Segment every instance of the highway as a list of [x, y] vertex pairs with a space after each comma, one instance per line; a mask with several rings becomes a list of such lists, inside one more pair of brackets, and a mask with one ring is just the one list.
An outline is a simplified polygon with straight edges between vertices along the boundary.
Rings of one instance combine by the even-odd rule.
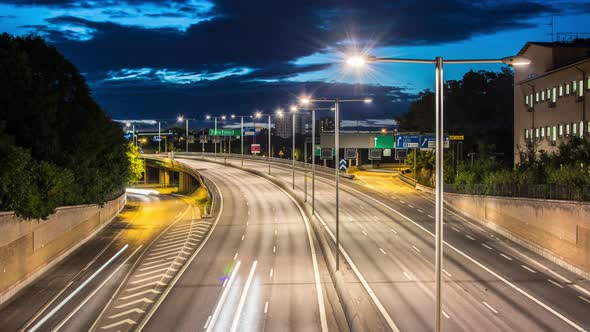
[[129, 195], [131, 204], [120, 217], [95, 237], [43, 276], [0, 311], [1, 330], [50, 331], [263, 331], [291, 330], [302, 331], [347, 331], [347, 325], [328, 272], [306, 216], [294, 200], [271, 182], [247, 172], [210, 163], [188, 162], [201, 172], [215, 196], [214, 210], [212, 218], [195, 219], [198, 209], [177, 196], [165, 195], [154, 196]]
[[[508, 241], [491, 231], [447, 210], [445, 214], [444, 299], [444, 329], [448, 331], [583, 331], [590, 329], [590, 295], [588, 281], [583, 280], [543, 258]], [[398, 180], [390, 190], [383, 190], [379, 185], [379, 181], [352, 181], [343, 179], [341, 183], [340, 209], [341, 223], [340, 228], [341, 246], [384, 308], [383, 314], [391, 318], [393, 330], [410, 331], [434, 330], [434, 205], [431, 197], [418, 193]], [[316, 181], [316, 208], [319, 216], [334, 234], [334, 193], [333, 176], [319, 172]], [[290, 164], [273, 163], [272, 176], [290, 184], [292, 177]], [[267, 172], [265, 160], [246, 160], [244, 167]], [[297, 195], [303, 197], [303, 176], [299, 167], [295, 185]], [[228, 158], [228, 162], [239, 165], [239, 160]]]

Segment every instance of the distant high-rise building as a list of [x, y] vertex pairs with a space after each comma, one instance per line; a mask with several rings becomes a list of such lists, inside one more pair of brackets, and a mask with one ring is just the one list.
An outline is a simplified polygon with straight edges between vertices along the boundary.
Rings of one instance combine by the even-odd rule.
[[574, 136], [590, 139], [590, 123], [587, 111], [589, 102], [585, 95], [590, 93], [590, 39], [584, 39], [571, 42], [529, 42], [521, 50], [519, 54], [531, 60], [531, 65], [515, 67], [514, 86], [514, 151], [515, 163], [519, 162], [520, 150], [526, 150], [527, 143], [532, 144], [536, 152], [543, 150], [549, 152], [555, 152], [559, 144]]
[[[293, 125], [292, 120], [293, 116], [292, 113], [286, 113], [281, 117], [276, 117], [275, 124], [276, 131], [276, 135], [283, 138], [287, 138], [292, 137]], [[295, 129], [296, 135], [303, 135], [305, 128], [305, 124], [307, 117], [307, 113], [298, 113], [295, 117]]]

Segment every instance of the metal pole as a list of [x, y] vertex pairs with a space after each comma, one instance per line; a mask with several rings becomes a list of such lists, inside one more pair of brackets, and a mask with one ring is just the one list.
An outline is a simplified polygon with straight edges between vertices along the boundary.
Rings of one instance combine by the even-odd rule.
[[216, 160], [217, 149], [217, 145], [216, 141], [217, 137], [217, 117], [215, 117], [214, 120], [214, 130], [215, 134], [213, 142], [214, 142], [214, 159]]
[[133, 145], [136, 146], [137, 146], [136, 141], [135, 129], [135, 125], [133, 124], [132, 128], [133, 134], [132, 136], [133, 140]]
[[271, 172], [271, 159], [270, 161], [271, 155], [271, 116], [269, 113], [268, 118], [268, 173], [270, 176]]
[[312, 110], [312, 215], [315, 215], [315, 110]]
[[189, 147], [188, 134], [189, 136], [188, 125], [189, 121], [190, 120], [186, 119], [186, 150], [187, 154], [189, 151]]
[[162, 152], [161, 151], [161, 124], [159, 120], [158, 122], [158, 153]]
[[443, 61], [442, 57], [436, 57], [436, 81], [435, 94], [436, 104], [435, 108], [436, 112], [436, 157], [435, 200], [435, 276], [436, 299], [435, 322], [435, 331], [440, 332], [442, 328], [442, 277], [443, 255], [443, 187], [444, 182], [443, 173], [443, 149], [444, 145], [443, 128], [443, 105], [444, 93], [443, 89], [444, 85], [443, 76]]
[[414, 148], [414, 177], [417, 181], [417, 156], [418, 158], [417, 153], [418, 149], [416, 148]]
[[241, 142], [241, 165], [243, 168], [244, 157], [244, 153], [243, 148], [244, 150], [244, 144], [243, 139], [244, 141], [243, 133], [244, 129], [243, 116], [241, 118], [241, 130], [240, 134]]
[[295, 132], [296, 128], [295, 123], [295, 113], [293, 113], [292, 120], [292, 130], [293, 134], [292, 143], [292, 185], [293, 191], [295, 188]]
[[304, 142], [304, 165], [303, 163], [304, 169], [304, 189], [305, 195], [304, 202], [307, 202], [307, 166], [306, 168], [307, 162], [307, 140], [305, 137]]
[[340, 255], [339, 250], [339, 171], [338, 167], [339, 157], [339, 104], [337, 99], [335, 105], [335, 180], [336, 192], [335, 209], [336, 231], [336, 270], [339, 271], [339, 259]]

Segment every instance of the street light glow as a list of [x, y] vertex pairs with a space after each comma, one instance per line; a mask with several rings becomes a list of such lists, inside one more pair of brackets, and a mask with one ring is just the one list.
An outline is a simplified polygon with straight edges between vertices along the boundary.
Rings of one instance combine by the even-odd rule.
[[364, 100], [363, 98], [363, 102], [367, 104], [372, 103], [372, 99], [370, 98], [365, 98]]
[[233, 113], [231, 116], [231, 119], [234, 119], [235, 117], [235, 115]]
[[224, 115], [220, 117], [222, 118], [220, 119], [225, 120], [226, 118], [226, 116]]
[[352, 67], [358, 68], [363, 66], [366, 65], [367, 61], [366, 57], [358, 55], [354, 56], [349, 57], [346, 61], [346, 64]]
[[178, 116], [177, 120], [178, 122], [182, 122], [184, 120], [183, 116]]
[[276, 115], [280, 117], [284, 116], [283, 115], [283, 111], [282, 109], [278, 109], [276, 112]]
[[297, 107], [295, 106], [291, 106], [290, 108], [291, 112], [296, 112], [297, 111]]
[[310, 102], [310, 98], [304, 97], [305, 98], [300, 98], [300, 100], [299, 100], [301, 104], [306, 105], [310, 104], [311, 100]]
[[206, 119], [209, 120], [211, 118], [210, 115], [206, 115]]
[[132, 125], [130, 123], [126, 123], [125, 125], [126, 127], [130, 127]]
[[256, 112], [255, 115], [256, 118], [260, 118], [261, 116], [261, 112]]
[[502, 63], [509, 65], [516, 66], [523, 66], [531, 64], [531, 60], [525, 57], [516, 55], [518, 56], [516, 56], [506, 57], [501, 59]]

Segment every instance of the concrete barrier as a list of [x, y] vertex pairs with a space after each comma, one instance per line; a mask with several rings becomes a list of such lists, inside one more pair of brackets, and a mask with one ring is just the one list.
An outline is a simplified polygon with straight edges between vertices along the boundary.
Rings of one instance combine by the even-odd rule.
[[581, 202], [505, 197], [445, 193], [445, 203], [457, 211], [492, 228], [508, 238], [540, 254], [565, 268], [590, 280], [590, 203]]
[[105, 227], [109, 222], [113, 220], [125, 205], [126, 195], [122, 194], [114, 200], [105, 203], [102, 207], [98, 205], [84, 205], [63, 207], [57, 208], [55, 213], [51, 215], [45, 220], [24, 220], [19, 218], [12, 212], [0, 212], [0, 306], [39, 276], [56, 264]]

